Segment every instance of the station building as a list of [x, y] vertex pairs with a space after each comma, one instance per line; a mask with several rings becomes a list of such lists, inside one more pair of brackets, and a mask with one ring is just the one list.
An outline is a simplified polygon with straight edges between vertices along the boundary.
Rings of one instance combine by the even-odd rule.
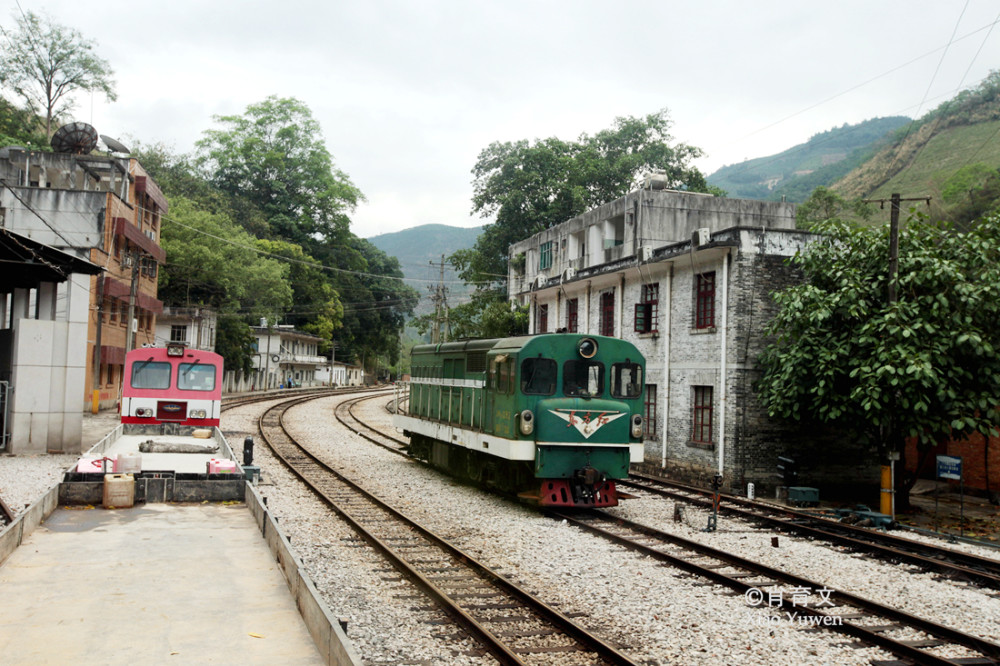
[[[157, 298], [157, 273], [166, 256], [159, 244], [160, 218], [167, 210], [167, 200], [135, 158], [95, 154], [52, 153], [9, 147], [0, 149], [0, 226], [36, 241], [99, 266], [104, 270], [89, 279], [89, 304], [86, 329], [85, 378], [70, 389], [78, 395], [78, 408], [104, 409], [116, 406], [126, 349], [153, 343], [156, 316], [162, 311], [162, 304]], [[56, 299], [57, 313], [65, 311], [68, 282], [60, 286]]]
[[[801, 279], [788, 260], [817, 236], [795, 228], [795, 206], [789, 203], [734, 199], [661, 189], [650, 179], [645, 187], [512, 245], [509, 250], [509, 292], [513, 301], [530, 306], [529, 333], [580, 332], [618, 337], [634, 343], [646, 358], [645, 465], [651, 472], [666, 471], [676, 477], [704, 482], [720, 471], [728, 488], [742, 487], [747, 481], [774, 487], [777, 456], [801, 448], [803, 435], [770, 420], [755, 398], [756, 359], [765, 345], [764, 327], [776, 309], [769, 294]], [[846, 472], [871, 475], [860, 468]]]

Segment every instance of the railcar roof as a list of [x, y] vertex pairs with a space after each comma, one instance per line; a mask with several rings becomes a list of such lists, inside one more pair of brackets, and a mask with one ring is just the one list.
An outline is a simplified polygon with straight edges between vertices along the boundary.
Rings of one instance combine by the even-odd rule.
[[549, 333], [534, 335], [516, 336], [504, 338], [481, 339], [435, 344], [429, 344], [414, 346], [411, 355], [431, 355], [451, 353], [462, 353], [480, 351], [501, 351], [510, 352], [519, 350], [534, 342], [549, 342], [563, 340], [575, 341], [587, 337], [594, 338], [600, 344], [621, 345], [628, 345], [629, 343], [618, 338], [578, 333]]

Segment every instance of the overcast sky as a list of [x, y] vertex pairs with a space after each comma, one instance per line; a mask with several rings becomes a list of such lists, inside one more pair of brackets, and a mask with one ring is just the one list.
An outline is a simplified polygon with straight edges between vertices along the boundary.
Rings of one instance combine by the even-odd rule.
[[[101, 134], [148, 143], [163, 142], [177, 152], [190, 152], [215, 115], [232, 115], [272, 94], [300, 99], [311, 108], [338, 167], [347, 173], [368, 199], [353, 215], [355, 233], [364, 237], [426, 223], [472, 226], [485, 221], [471, 216], [471, 170], [480, 151], [492, 142], [555, 137], [569, 140], [610, 127], [616, 116], [640, 116], [668, 108], [675, 139], [701, 148], [706, 153], [696, 164], [707, 174], [724, 165], [779, 152], [829, 128], [878, 116], [923, 114], [1000, 65], [1000, 5], [996, 0], [904, 0], [639, 2], [511, 0], [490, 3], [467, 0], [388, 2], [213, 0], [154, 2], [19, 0], [21, 10], [42, 11], [91, 38], [116, 72], [118, 101], [110, 104], [101, 95], [80, 97], [74, 119], [93, 123]], [[15, 0], [0, 0], [0, 25], [10, 26], [19, 9]]]

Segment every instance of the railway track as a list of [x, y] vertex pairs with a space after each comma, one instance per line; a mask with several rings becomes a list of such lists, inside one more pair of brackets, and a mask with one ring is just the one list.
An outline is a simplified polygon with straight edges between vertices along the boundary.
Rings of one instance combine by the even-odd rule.
[[[827, 541], [891, 561], [912, 564], [953, 579], [1000, 590], [1000, 561], [908, 539], [883, 532], [850, 525], [804, 512], [724, 494], [719, 510], [723, 513], [766, 525], [771, 528]], [[707, 491], [657, 477], [640, 474], [631, 474], [628, 480], [619, 481], [619, 486], [650, 493], [711, 510], [712, 501]]]
[[303, 397], [273, 407], [262, 415], [258, 423], [261, 434], [272, 450], [313, 492], [391, 563], [393, 567], [418, 587], [461, 628], [460, 634], [471, 636], [502, 664], [548, 664], [557, 654], [562, 664], [635, 664], [615, 647], [584, 629], [569, 618], [478, 561], [473, 557], [369, 493], [303, 449], [285, 429], [283, 416], [289, 408], [313, 398]]
[[[899, 657], [902, 661], [877, 662], [883, 666], [910, 664], [1000, 664], [1000, 645], [865, 598], [827, 588], [823, 584], [635, 523], [622, 520], [600, 511], [582, 513], [549, 512], [552, 516], [663, 562], [743, 594], [758, 595], [769, 604], [775, 599], [781, 600], [768, 607], [793, 616], [799, 624], [832, 629], [886, 650]], [[757, 509], [757, 503], [742, 500], [751, 507], [741, 507], [739, 515], [749, 518], [765, 515], [769, 524], [792, 531], [797, 530], [816, 538], [829, 538], [815, 526], [806, 526], [805, 519], [815, 519], [805, 512], [788, 511], [792, 522], [767, 515], [766, 506]], [[636, 490], [643, 490], [708, 507], [712, 505], [704, 491], [690, 487], [667, 489], [659, 479], [639, 476], [639, 483], [635, 479], [623, 483]], [[354, 413], [353, 407], [366, 398], [349, 400], [341, 411], [344, 421], [350, 421], [350, 428], [370, 440], [388, 440], [398, 445], [406, 443], [365, 422]], [[937, 560], [932, 556], [913, 552], [906, 561], [922, 562], [948, 572], [948, 576], [977, 580], [985, 572]], [[935, 648], [966, 650], [965, 657], [945, 658], [932, 652]], [[822, 591], [819, 603], [802, 603], [802, 590]], [[881, 554], [890, 559], [905, 559], [896, 550], [888, 549]], [[845, 525], [849, 532], [870, 534], [869, 530]], [[779, 590], [800, 591], [799, 597], [776, 594]], [[858, 539], [858, 548], [871, 543]], [[906, 543], [918, 551], [922, 544]], [[978, 565], [981, 558], [970, 556]], [[393, 445], [375, 442], [388, 448]], [[840, 523], [823, 520], [836, 526]]]
[[[882, 665], [910, 663], [932, 665], [955, 664], [1000, 664], [1000, 645], [868, 599], [828, 588], [824, 584], [774, 568], [677, 536], [597, 511], [572, 513], [549, 511], [549, 515], [669, 565], [727, 587], [747, 597], [748, 606], [769, 608], [781, 612], [784, 619], [801, 625], [838, 631], [888, 651], [906, 661], [896, 662], [875, 662]], [[968, 653], [960, 658], [944, 658], [929, 651], [935, 648], [951, 648], [963, 648]], [[813, 591], [818, 592], [818, 601], [814, 599]], [[912, 637], [916, 631], [921, 637]]]
[[[406, 450], [409, 444], [406, 440], [399, 438], [371, 425], [357, 416], [354, 410], [362, 402], [372, 399], [372, 396], [363, 396], [346, 400], [337, 405], [334, 412], [336, 420], [345, 427], [361, 437], [379, 446], [404, 457], [410, 457]], [[395, 403], [395, 397], [389, 404]]]

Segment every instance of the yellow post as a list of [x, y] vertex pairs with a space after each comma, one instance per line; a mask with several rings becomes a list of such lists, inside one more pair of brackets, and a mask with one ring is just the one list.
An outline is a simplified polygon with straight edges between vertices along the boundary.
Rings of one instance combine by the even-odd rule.
[[99, 389], [95, 389], [92, 393], [92, 414], [98, 414], [99, 410]]
[[893, 511], [892, 500], [893, 487], [892, 468], [890, 465], [883, 465], [881, 468], [881, 487], [880, 512], [887, 515], [892, 515]]

